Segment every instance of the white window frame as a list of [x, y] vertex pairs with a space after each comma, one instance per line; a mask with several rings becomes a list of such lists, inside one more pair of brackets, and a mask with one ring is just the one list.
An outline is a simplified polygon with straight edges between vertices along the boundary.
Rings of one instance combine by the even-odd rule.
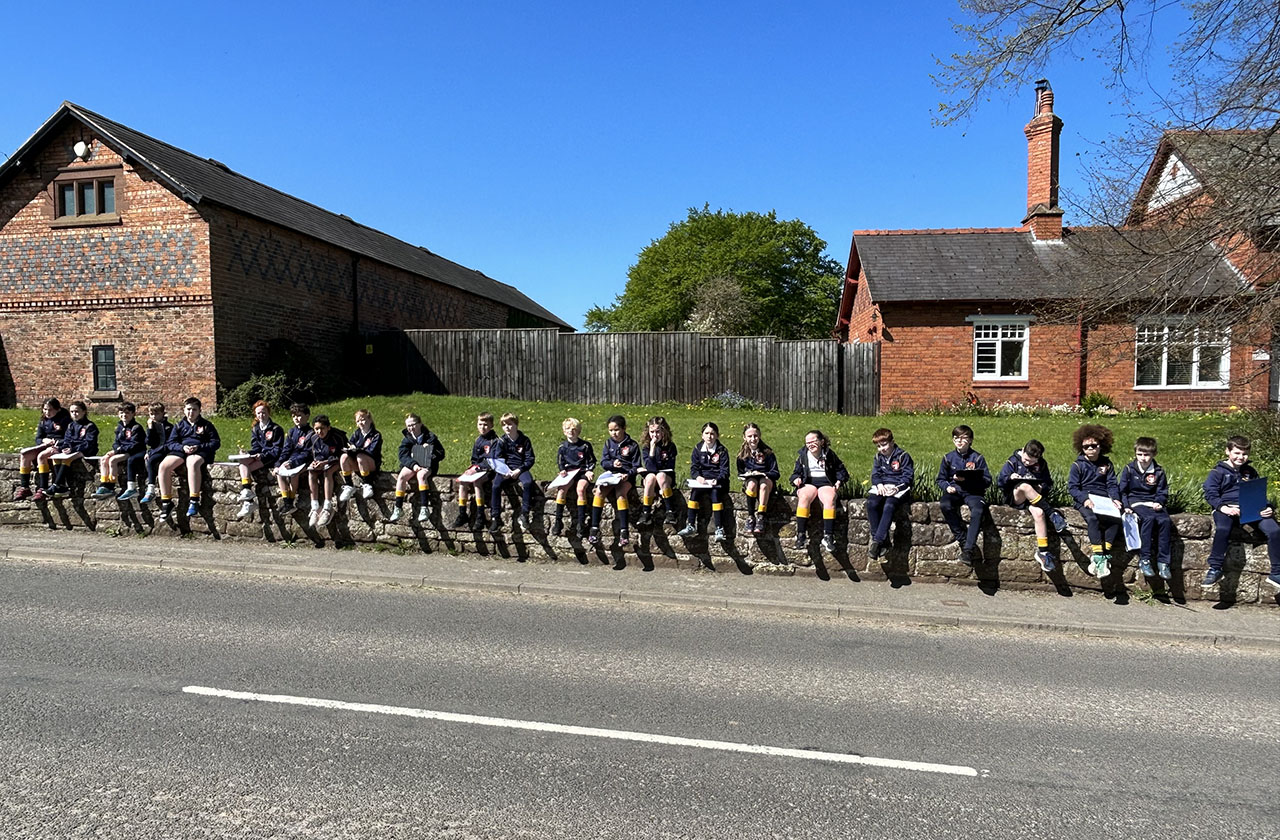
[[[965, 319], [973, 328], [972, 375], [974, 381], [1013, 382], [1018, 381], [1023, 382], [1028, 380], [1030, 340], [1030, 328], [1033, 318], [1028, 316], [970, 316]], [[1022, 344], [1021, 369], [1017, 374], [1002, 375], [999, 371], [1000, 360], [1004, 357], [1002, 351], [1005, 344], [1015, 342]], [[979, 371], [980, 351], [985, 350], [989, 353], [994, 346], [994, 370]]]
[[[1160, 320], [1141, 322], [1135, 325], [1135, 345], [1134, 390], [1224, 390], [1230, 388], [1230, 362], [1231, 348], [1229, 328], [1215, 329], [1198, 325], [1186, 318], [1169, 318]], [[1187, 337], [1192, 356], [1188, 362], [1191, 382], [1186, 383], [1168, 384], [1169, 377], [1171, 336], [1176, 338], [1178, 332]], [[1150, 345], [1158, 342], [1160, 346], [1160, 384], [1139, 384], [1139, 367], [1143, 354], [1144, 345]], [[1217, 378], [1200, 380], [1203, 351], [1210, 349], [1217, 351], [1219, 359]]]

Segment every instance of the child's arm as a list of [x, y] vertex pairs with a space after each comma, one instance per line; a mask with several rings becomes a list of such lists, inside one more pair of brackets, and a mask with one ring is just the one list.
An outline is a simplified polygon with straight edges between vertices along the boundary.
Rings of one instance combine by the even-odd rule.
[[206, 439], [198, 446], [197, 453], [203, 457], [206, 462], [213, 462], [220, 447], [220, 438], [216, 427], [207, 420], [203, 420], [206, 427]]
[[1084, 471], [1081, 462], [1077, 461], [1072, 464], [1069, 472], [1068, 481], [1068, 491], [1078, 506], [1087, 506], [1089, 493], [1083, 486], [1083, 475]]

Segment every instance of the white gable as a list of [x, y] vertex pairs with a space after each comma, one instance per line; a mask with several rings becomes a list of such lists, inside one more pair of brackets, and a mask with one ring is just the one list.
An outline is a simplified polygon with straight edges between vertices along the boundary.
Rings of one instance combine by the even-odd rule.
[[1148, 212], [1153, 212], [1197, 191], [1201, 186], [1190, 170], [1181, 160], [1176, 152], [1172, 152], [1167, 160], [1147, 208]]

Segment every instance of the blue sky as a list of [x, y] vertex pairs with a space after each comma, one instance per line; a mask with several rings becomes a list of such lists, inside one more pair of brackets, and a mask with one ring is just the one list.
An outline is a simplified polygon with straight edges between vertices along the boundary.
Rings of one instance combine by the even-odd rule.
[[[984, 105], [964, 126], [931, 126], [940, 96], [929, 77], [936, 60], [959, 47], [948, 21], [959, 13], [955, 2], [831, 2], [579, 3], [463, 3], [287, 4], [229, 2], [207, 7], [174, 3], [72, 8], [57, 19], [27, 3], [4, 13], [7, 88], [0, 100], [0, 154], [10, 155], [62, 102], [70, 100], [269, 185], [434, 251], [517, 287], [578, 328], [588, 307], [614, 301], [638, 252], [694, 206], [766, 212], [809, 222], [844, 264], [853, 229], [1015, 226], [1025, 211], [1026, 148], [1022, 128], [1032, 113], [1033, 84]], [[1077, 156], [1121, 126], [1098, 61], [1074, 56], [1050, 69], [1058, 113], [1065, 121], [1061, 178], [1065, 189], [1081, 188]]]

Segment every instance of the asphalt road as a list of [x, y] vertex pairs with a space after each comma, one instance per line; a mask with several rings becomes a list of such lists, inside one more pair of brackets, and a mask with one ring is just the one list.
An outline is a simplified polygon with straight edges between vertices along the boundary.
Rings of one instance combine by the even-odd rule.
[[[451, 594], [385, 586], [279, 581], [222, 574], [10, 562], [0, 567], [0, 838], [745, 837], [1272, 838], [1279, 831], [1280, 705], [1274, 655], [1186, 646], [945, 630], [900, 630], [856, 623], [641, 606]], [[193, 686], [393, 708], [327, 708], [190, 693]], [[730, 751], [726, 743], [841, 753], [845, 759]], [[855, 756], [944, 765], [947, 769], [851, 763]], [[530, 722], [606, 730], [598, 733], [510, 728]], [[617, 740], [617, 731], [700, 741]], [[426, 712], [484, 716], [484, 721], [431, 718]]]

